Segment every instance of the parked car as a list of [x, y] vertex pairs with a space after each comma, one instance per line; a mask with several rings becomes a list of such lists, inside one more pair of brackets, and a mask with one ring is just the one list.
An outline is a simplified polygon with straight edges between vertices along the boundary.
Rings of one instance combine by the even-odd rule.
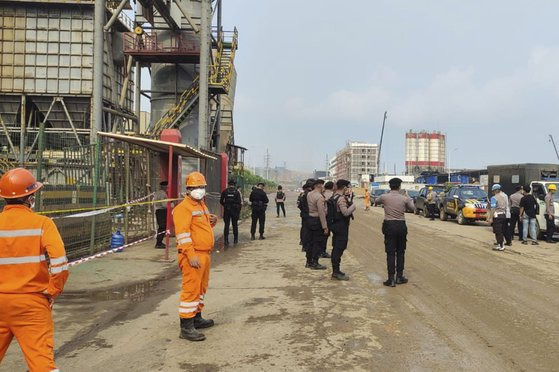
[[374, 206], [375, 200], [382, 195], [389, 192], [391, 190], [385, 189], [373, 189], [371, 193], [371, 205]]
[[481, 220], [486, 220], [488, 209], [488, 196], [486, 192], [478, 186], [465, 186], [461, 185], [452, 187], [446, 194], [439, 206], [440, 212], [440, 220], [445, 221], [449, 218], [455, 217], [458, 223], [462, 225], [468, 223]]
[[[539, 239], [543, 239], [546, 231], [546, 223], [544, 215], [545, 213], [545, 204], [544, 200], [547, 193], [549, 185], [554, 184], [559, 188], [559, 182], [555, 181], [532, 181], [530, 185], [532, 189], [532, 193], [538, 202], [539, 206], [539, 213], [536, 217], [537, 222], [536, 225], [536, 232]], [[559, 211], [559, 193], [555, 193], [553, 199], [556, 212]], [[555, 219], [556, 231], [558, 231], [559, 227], [559, 217], [556, 213]]]
[[[407, 197], [410, 197], [414, 203], [419, 194], [419, 192], [415, 190], [403, 190], [401, 191], [409, 196]], [[414, 210], [409, 209], [411, 208], [406, 207], [406, 213], [414, 213]]]
[[[415, 200], [415, 213], [418, 214], [422, 213], [426, 217], [428, 216], [427, 201], [427, 196], [429, 192], [429, 187], [431, 186], [427, 186], [419, 190], [419, 194]], [[439, 200], [439, 196], [445, 191], [445, 187], [441, 185], [432, 185], [434, 191], [436, 195], [435, 202], [435, 214], [439, 214], [439, 207], [440, 203]]]

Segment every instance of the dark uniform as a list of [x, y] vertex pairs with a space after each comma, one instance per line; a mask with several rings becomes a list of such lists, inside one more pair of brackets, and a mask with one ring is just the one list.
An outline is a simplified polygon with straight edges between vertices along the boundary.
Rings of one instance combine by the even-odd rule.
[[222, 192], [220, 199], [220, 203], [224, 209], [223, 217], [224, 221], [224, 241], [227, 246], [229, 243], [229, 225], [232, 224], [234, 240], [234, 244], [238, 244], [238, 222], [242, 205], [242, 198], [240, 192], [236, 188], [234, 182], [229, 182], [229, 187]]
[[332, 221], [329, 221], [331, 230], [333, 235], [332, 240], [333, 247], [331, 259], [333, 272], [332, 277], [333, 279], [344, 280], [348, 280], [349, 278], [346, 274], [340, 271], [341, 258], [347, 246], [349, 237], [349, 230], [350, 220], [356, 208], [355, 204], [351, 201], [349, 196], [342, 194], [344, 188], [349, 186], [349, 181], [342, 180], [338, 180], [338, 191], [332, 197], [332, 201], [335, 205], [336, 209]]
[[[400, 194], [398, 190], [393, 190], [394, 187], [400, 187], [402, 181], [398, 178], [394, 178], [389, 181], [391, 189], [389, 193], [382, 195], [376, 199], [375, 204], [383, 204], [385, 217], [382, 227], [382, 231], [385, 237], [385, 250], [387, 257], [387, 262], [388, 280], [382, 284], [393, 287], [397, 284], [402, 284], [408, 281], [404, 275], [405, 253], [407, 241], [407, 228], [405, 220], [405, 215], [406, 207], [412, 210], [415, 210], [413, 202], [410, 197]], [[393, 278], [396, 273], [396, 280]]]
[[259, 232], [261, 240], [265, 239], [264, 235], [265, 227], [265, 221], [267, 205], [269, 201], [268, 197], [264, 190], [260, 188], [255, 188], [252, 192], [249, 199], [252, 208], [251, 239], [253, 240], [255, 239], [256, 227], [258, 221], [259, 227]]
[[167, 202], [163, 202], [162, 200], [168, 199], [168, 194], [167, 192], [168, 182], [163, 180], [160, 184], [161, 189], [155, 192], [153, 199], [155, 203], [155, 211], [156, 221], [158, 226], [157, 233], [155, 248], [159, 248], [161, 249], [166, 247], [163, 243], [163, 239], [165, 238], [165, 234], [167, 227]]
[[315, 179], [308, 179], [304, 186], [303, 185], [304, 190], [299, 196], [297, 201], [297, 205], [300, 211], [301, 222], [300, 237], [300, 242], [302, 246], [302, 251], [306, 251], [312, 245], [312, 241], [309, 227], [308, 226], [309, 212], [308, 207], [307, 196], [311, 189]]
[[306, 251], [306, 256], [307, 260], [306, 267], [315, 270], [323, 270], [327, 268], [318, 262], [320, 253], [326, 248], [327, 240], [329, 234], [326, 217], [326, 203], [324, 197], [321, 192], [320, 186], [315, 186], [325, 183], [321, 180], [316, 180], [314, 190], [308, 193], [307, 197], [308, 211], [309, 209], [308, 226], [311, 233], [312, 245]]

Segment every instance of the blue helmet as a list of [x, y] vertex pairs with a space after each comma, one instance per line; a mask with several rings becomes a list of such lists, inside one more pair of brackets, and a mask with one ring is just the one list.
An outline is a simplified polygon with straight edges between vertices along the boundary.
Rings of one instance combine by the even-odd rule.
[[499, 184], [494, 184], [492, 187], [492, 191], [501, 190], [501, 185]]

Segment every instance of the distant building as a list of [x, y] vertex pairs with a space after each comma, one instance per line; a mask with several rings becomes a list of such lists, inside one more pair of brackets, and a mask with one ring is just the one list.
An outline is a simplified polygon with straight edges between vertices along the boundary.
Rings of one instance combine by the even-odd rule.
[[425, 132], [427, 131], [414, 132], [410, 130], [406, 135], [406, 155], [405, 159], [406, 174], [411, 175], [418, 175], [425, 171], [432, 172], [445, 172], [446, 146], [446, 136], [439, 132]]
[[336, 179], [346, 179], [350, 181], [354, 184], [360, 184], [363, 175], [378, 174], [377, 163], [378, 145], [360, 142], [354, 142], [348, 141], [344, 148], [337, 152], [336, 156], [330, 160], [330, 177]]
[[316, 179], [323, 179], [328, 177], [328, 171], [314, 170], [313, 178], [314, 177]]

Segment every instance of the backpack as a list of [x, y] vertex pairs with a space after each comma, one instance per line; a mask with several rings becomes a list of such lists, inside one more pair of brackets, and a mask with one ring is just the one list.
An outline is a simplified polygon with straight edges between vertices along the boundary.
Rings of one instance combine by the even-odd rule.
[[298, 201], [298, 207], [300, 210], [301, 211], [300, 216], [303, 217], [307, 217], [309, 212], [308, 210], [307, 193], [308, 192], [305, 192], [299, 196]]
[[283, 192], [284, 191], [278, 191], [276, 195], [276, 199], [279, 200], [283, 200], [283, 199], [285, 195]]
[[329, 229], [337, 222], [343, 219], [343, 215], [338, 210], [337, 205], [338, 201], [341, 196], [341, 195], [336, 193], [331, 197], [327, 200], [326, 205], [327, 203], [327, 211], [326, 215], [327, 225]]

